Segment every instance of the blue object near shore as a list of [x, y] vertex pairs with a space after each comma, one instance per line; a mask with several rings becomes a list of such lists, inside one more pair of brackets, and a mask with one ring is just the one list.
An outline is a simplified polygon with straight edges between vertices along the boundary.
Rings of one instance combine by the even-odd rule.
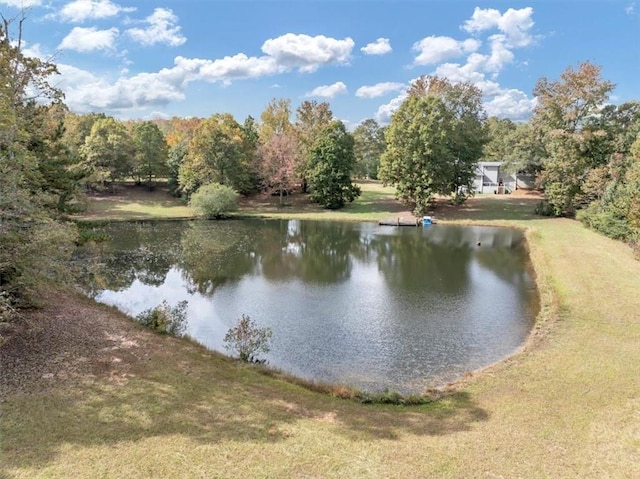
[[423, 226], [428, 226], [432, 225], [432, 220], [431, 216], [424, 216], [423, 219]]

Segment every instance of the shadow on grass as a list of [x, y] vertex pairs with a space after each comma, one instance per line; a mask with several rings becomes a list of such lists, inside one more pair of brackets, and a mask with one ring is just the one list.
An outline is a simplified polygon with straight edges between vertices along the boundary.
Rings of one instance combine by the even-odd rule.
[[461, 205], [454, 206], [444, 201], [438, 201], [429, 213], [437, 219], [445, 221], [472, 221], [476, 222], [489, 221], [524, 221], [544, 219], [546, 217], [535, 214], [535, 209], [541, 199], [538, 195], [524, 196], [510, 196], [480, 195], [469, 199]]
[[145, 367], [146, 371], [124, 381], [97, 380], [77, 388], [62, 384], [47, 393], [12, 398], [3, 404], [2, 445], [5, 466], [15, 468], [39, 468], [53, 460], [63, 445], [90, 447], [138, 441], [154, 437], [184, 436], [203, 444], [213, 444], [228, 441], [254, 442], [259, 444], [289, 440], [286, 428], [300, 421], [311, 421], [301, 426], [313, 428], [315, 421], [335, 423], [337, 433], [355, 442], [366, 440], [395, 440], [405, 433], [417, 435], [445, 435], [468, 430], [473, 423], [486, 420], [489, 414], [475, 404], [469, 393], [458, 392], [432, 404], [416, 407], [362, 405], [309, 392], [296, 386], [267, 378], [255, 371], [214, 355], [205, 360], [199, 359], [189, 367], [177, 365], [169, 368]]
[[357, 199], [352, 203], [346, 204], [343, 210], [346, 213], [368, 214], [369, 213], [373, 214], [380, 213], [392, 213], [406, 211], [407, 208], [394, 199], [375, 197], [376, 196], [370, 198], [362, 197]]

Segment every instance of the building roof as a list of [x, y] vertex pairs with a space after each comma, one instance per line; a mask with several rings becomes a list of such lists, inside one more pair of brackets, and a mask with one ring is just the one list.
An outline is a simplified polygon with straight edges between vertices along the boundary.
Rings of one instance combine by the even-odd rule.
[[501, 161], [482, 161], [477, 163], [479, 168], [490, 166], [500, 166], [504, 163]]

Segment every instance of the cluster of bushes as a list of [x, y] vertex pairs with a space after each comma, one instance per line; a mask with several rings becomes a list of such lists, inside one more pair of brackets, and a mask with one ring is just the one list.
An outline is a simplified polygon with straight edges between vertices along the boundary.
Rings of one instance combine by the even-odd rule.
[[201, 187], [190, 197], [189, 205], [196, 211], [198, 215], [210, 219], [219, 219], [225, 217], [231, 212], [237, 210], [239, 196], [234, 189], [228, 186], [217, 183], [211, 183]]
[[603, 175], [606, 180], [602, 193], [583, 210], [578, 213], [577, 217], [587, 226], [609, 237], [631, 243], [636, 249], [640, 251], [640, 133], [633, 144], [629, 155], [611, 164], [603, 171]]
[[147, 309], [135, 317], [142, 325], [162, 334], [168, 334], [176, 336], [182, 336], [186, 329], [187, 323], [186, 319], [187, 301], [181, 301], [173, 308], [166, 300], [154, 308]]

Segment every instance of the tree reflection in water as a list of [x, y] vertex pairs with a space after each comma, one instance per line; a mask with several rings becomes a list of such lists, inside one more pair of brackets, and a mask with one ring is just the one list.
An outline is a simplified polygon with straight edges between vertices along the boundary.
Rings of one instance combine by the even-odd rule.
[[274, 345], [268, 362], [311, 379], [351, 383], [365, 389], [389, 388], [413, 392], [439, 378], [445, 380], [499, 359], [520, 346], [529, 331], [537, 310], [537, 299], [521, 231], [500, 228], [437, 226], [426, 228], [396, 228], [365, 224], [262, 220], [232, 220], [220, 221], [121, 223], [105, 227], [113, 241], [82, 248], [77, 255], [79, 263], [85, 265], [84, 289], [137, 315], [133, 309], [154, 307], [165, 298], [189, 301], [189, 334], [210, 347], [223, 350], [222, 337], [243, 312], [274, 329]]

